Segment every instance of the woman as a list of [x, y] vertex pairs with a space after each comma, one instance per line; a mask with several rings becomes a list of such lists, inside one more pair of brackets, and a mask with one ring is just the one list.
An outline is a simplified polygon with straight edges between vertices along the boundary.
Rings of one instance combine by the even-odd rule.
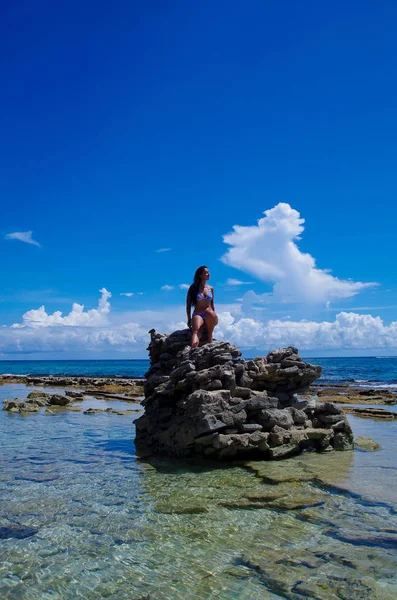
[[[214, 292], [213, 288], [207, 285], [210, 275], [208, 268], [205, 266], [201, 266], [196, 271], [193, 282], [188, 291], [186, 302], [186, 309], [188, 320], [187, 324], [192, 331], [191, 347], [196, 348], [199, 344], [199, 335], [204, 324], [206, 325], [208, 336], [208, 343], [212, 343], [212, 336], [214, 328], [218, 322], [218, 317], [214, 308]], [[191, 317], [191, 307], [194, 306], [194, 311]]]

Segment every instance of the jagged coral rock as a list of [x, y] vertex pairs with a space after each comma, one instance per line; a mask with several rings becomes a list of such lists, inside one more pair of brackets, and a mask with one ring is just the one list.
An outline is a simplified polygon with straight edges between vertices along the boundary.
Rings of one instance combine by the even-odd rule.
[[136, 445], [139, 454], [162, 454], [186, 456], [195, 454], [221, 459], [255, 456], [266, 459], [280, 459], [307, 450], [328, 451], [334, 449], [344, 450], [354, 448], [351, 429], [341, 409], [330, 402], [319, 405], [309, 400], [297, 401], [296, 393], [305, 391], [311, 383], [321, 375], [321, 367], [303, 362], [296, 348], [291, 347], [274, 350], [265, 357], [258, 357], [252, 360], [244, 360], [239, 349], [227, 342], [214, 342], [194, 349], [190, 347], [190, 330], [182, 330], [165, 336], [152, 329], [149, 350], [151, 365], [145, 376], [145, 414], [136, 420]]

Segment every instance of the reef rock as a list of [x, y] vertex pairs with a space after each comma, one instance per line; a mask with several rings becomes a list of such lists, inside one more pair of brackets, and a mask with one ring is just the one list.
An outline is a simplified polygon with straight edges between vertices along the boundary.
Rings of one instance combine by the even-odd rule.
[[246, 360], [242, 358], [240, 350], [229, 343], [219, 341], [192, 349], [189, 344], [191, 334], [189, 330], [177, 331], [170, 335], [162, 335], [152, 329], [149, 350], [151, 362], [144, 386], [145, 398], [142, 404], [146, 411], [136, 422], [136, 449], [141, 455], [162, 454], [185, 456], [201, 455], [217, 459], [258, 457], [265, 459], [280, 459], [308, 450], [326, 451], [354, 449], [351, 429], [342, 409], [331, 403], [316, 405], [314, 400], [299, 401], [295, 394], [305, 391], [321, 374], [321, 367], [303, 362], [296, 348], [290, 347], [272, 351], [267, 356]]
[[39, 412], [42, 407], [49, 405], [53, 407], [67, 407], [71, 408], [74, 398], [57, 394], [52, 395], [38, 390], [30, 393], [25, 400], [17, 398], [13, 400], [9, 399], [4, 400], [3, 405], [3, 410], [8, 412], [15, 413], [19, 412], [21, 414]]

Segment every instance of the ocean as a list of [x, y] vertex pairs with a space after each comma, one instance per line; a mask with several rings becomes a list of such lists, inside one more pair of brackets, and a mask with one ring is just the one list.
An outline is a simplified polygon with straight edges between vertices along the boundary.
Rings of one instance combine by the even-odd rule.
[[[148, 359], [132, 360], [34, 360], [28, 361], [10, 360], [0, 361], [0, 374], [67, 375], [101, 377], [99, 376], [130, 378], [143, 377], [150, 364]], [[316, 358], [303, 359], [313, 364], [322, 365], [323, 373], [319, 382], [332, 384], [343, 383], [374, 387], [393, 388], [397, 389], [397, 357], [380, 357]]]
[[18, 361], [8, 360], [0, 361], [0, 374], [41, 375], [60, 375], [94, 377], [111, 377], [134, 378], [142, 378], [149, 367], [150, 363], [149, 359], [133, 359], [131, 360], [28, 360]]
[[[397, 496], [396, 487], [397, 421], [377, 421], [348, 416], [355, 436], [369, 436], [381, 444], [379, 452], [339, 452], [307, 454], [277, 462], [260, 461], [246, 466], [160, 458], [141, 460], [135, 455], [133, 419], [141, 414], [142, 406], [117, 400], [102, 400], [86, 397], [79, 412], [12, 414], [0, 410], [0, 598], [24, 600], [103, 600], [270, 600], [316, 598], [320, 600], [395, 600], [397, 596]], [[149, 361], [2, 361], [1, 372], [133, 377], [143, 376]], [[373, 385], [396, 386], [397, 359], [311, 358], [310, 362], [324, 366], [323, 382], [369, 382]], [[289, 510], [281, 505], [246, 504], [247, 496], [256, 498], [272, 494], [279, 489], [287, 500], [307, 494], [316, 499], [312, 506]], [[0, 400], [25, 397], [33, 388], [22, 384], [0, 385]], [[135, 409], [135, 416], [106, 413], [84, 415], [86, 408]]]

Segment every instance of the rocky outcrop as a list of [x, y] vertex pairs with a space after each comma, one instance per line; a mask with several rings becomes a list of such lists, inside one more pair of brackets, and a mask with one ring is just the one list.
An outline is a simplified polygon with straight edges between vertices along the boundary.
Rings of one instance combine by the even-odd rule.
[[[85, 394], [81, 392], [67, 389], [64, 394], [51, 394], [40, 389], [31, 391], [26, 399], [17, 398], [13, 399], [5, 399], [3, 402], [3, 410], [9, 413], [18, 413], [22, 415], [29, 413], [39, 412], [45, 406], [44, 415], [55, 414], [58, 412], [66, 410], [71, 411], [82, 411], [81, 406], [74, 406], [74, 403], [81, 403], [85, 398]], [[122, 415], [129, 415], [142, 409], [138, 408], [123, 410], [117, 410], [110, 407], [105, 409], [91, 408], [86, 409], [83, 414], [93, 414], [102, 413]], [[116, 396], [116, 397], [123, 399], [125, 403], [132, 400], [126, 397]], [[113, 399], [115, 395], [110, 395], [106, 394], [106, 399]]]
[[371, 452], [380, 450], [381, 448], [380, 444], [370, 438], [362, 436], [358, 436], [354, 441], [354, 445], [360, 449], [360, 450], [369, 451]]
[[190, 345], [190, 330], [181, 330], [167, 336], [152, 330], [149, 348], [151, 367], [146, 375], [144, 404], [146, 413], [136, 421], [136, 446], [140, 454], [164, 454], [186, 456], [196, 454], [218, 459], [254, 456], [271, 459], [279, 459], [307, 450], [328, 451], [333, 449], [344, 450], [354, 448], [351, 429], [342, 410], [331, 403], [316, 405], [314, 400], [297, 401], [296, 394], [305, 391], [311, 383], [321, 375], [321, 367], [303, 362], [296, 348], [290, 347], [272, 351], [267, 356], [244, 361], [238, 348], [226, 342], [216, 342], [192, 349]]
[[[99, 388], [117, 387], [118, 388], [142, 388], [144, 381], [138, 378], [120, 378], [73, 376], [35, 375], [0, 375], [0, 385], [8, 383], [25, 383], [29, 385], [37, 386], [46, 385], [44, 386], [57, 387], [55, 386], [66, 387], [73, 386]], [[141, 393], [141, 389], [136, 390]]]
[[371, 388], [365, 389], [336, 385], [332, 387], [316, 385], [311, 388], [312, 393], [316, 394], [320, 397], [322, 402], [334, 402], [344, 404], [359, 404], [382, 405], [396, 405], [396, 395], [389, 390], [383, 389], [373, 389]]
[[397, 413], [383, 409], [368, 408], [352, 407], [344, 407], [344, 412], [347, 413], [352, 414], [355, 416], [366, 418], [370, 418], [380, 420], [390, 420], [397, 419]]
[[14, 400], [4, 400], [3, 406], [3, 410], [12, 413], [16, 413], [18, 412], [22, 414], [26, 413], [39, 412], [43, 405], [37, 401], [32, 402], [24, 401], [21, 399], [17, 398]]
[[39, 390], [35, 390], [30, 393], [25, 400], [17, 398], [13, 400], [4, 400], [3, 406], [3, 410], [10, 412], [28, 413], [35, 412], [39, 412], [42, 407], [49, 406], [65, 407], [71, 405], [75, 399], [67, 395], [55, 394], [50, 394]]
[[71, 407], [74, 401], [81, 399], [80, 397], [76, 398], [68, 395], [68, 391], [66, 395], [56, 394], [50, 394], [41, 390], [33, 390], [24, 400], [17, 398], [13, 400], [4, 400], [3, 409], [8, 412], [17, 412], [21, 413], [38, 412], [43, 406], [60, 407]]

